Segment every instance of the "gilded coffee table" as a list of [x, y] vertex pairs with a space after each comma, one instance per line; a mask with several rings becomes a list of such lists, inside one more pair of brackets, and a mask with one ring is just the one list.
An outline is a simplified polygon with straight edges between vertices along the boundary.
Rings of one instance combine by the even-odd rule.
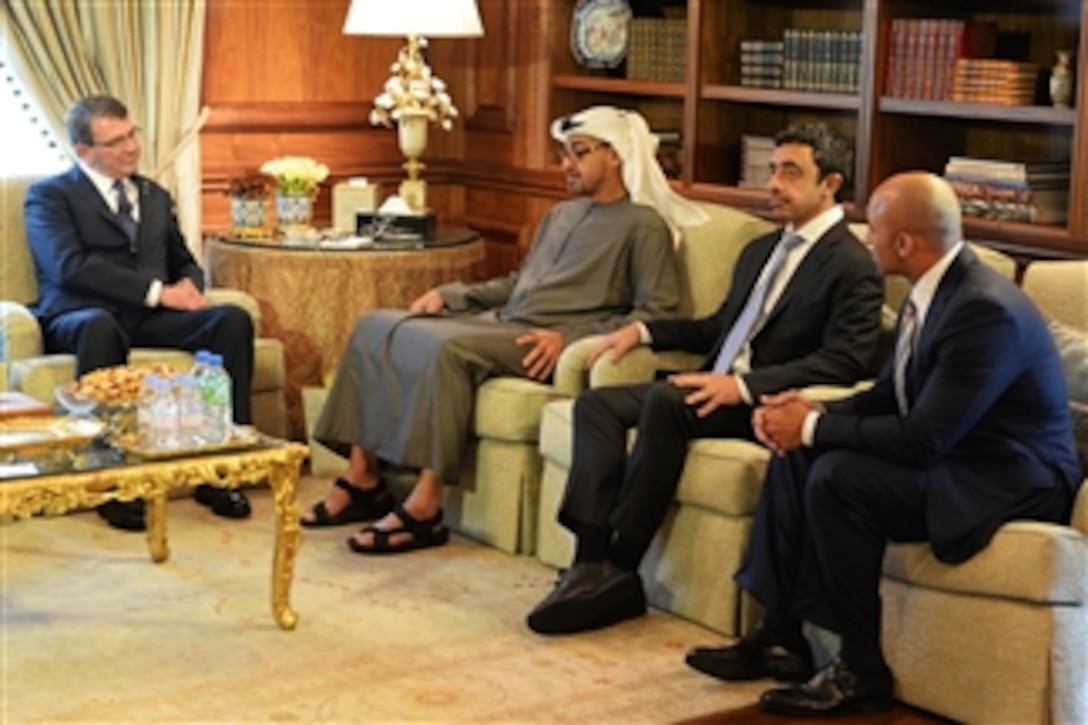
[[61, 514], [74, 509], [95, 506], [110, 500], [130, 501], [143, 498], [147, 503], [148, 542], [152, 561], [165, 562], [170, 554], [167, 539], [167, 501], [172, 491], [207, 483], [218, 487], [233, 488], [268, 481], [274, 496], [276, 530], [272, 577], [272, 609], [275, 620], [285, 630], [293, 629], [299, 619], [289, 602], [295, 560], [300, 541], [300, 513], [296, 497], [301, 465], [309, 451], [305, 445], [263, 437], [250, 448], [228, 452], [187, 455], [161, 460], [132, 460], [104, 447], [74, 453], [56, 449], [38, 457], [39, 472], [0, 479], [0, 520], [30, 517], [40, 513]]

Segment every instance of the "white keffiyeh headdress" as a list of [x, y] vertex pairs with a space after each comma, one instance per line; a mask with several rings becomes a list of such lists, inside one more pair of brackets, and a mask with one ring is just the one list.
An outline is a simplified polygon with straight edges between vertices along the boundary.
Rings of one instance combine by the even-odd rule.
[[649, 205], [656, 209], [672, 230], [674, 238], [679, 240], [679, 227], [696, 226], [708, 221], [708, 215], [695, 203], [672, 191], [656, 157], [659, 140], [650, 130], [644, 118], [638, 112], [607, 106], [594, 106], [573, 114], [555, 119], [551, 125], [551, 135], [557, 142], [566, 143], [571, 135], [589, 136], [608, 143], [621, 157], [623, 182], [633, 202]]

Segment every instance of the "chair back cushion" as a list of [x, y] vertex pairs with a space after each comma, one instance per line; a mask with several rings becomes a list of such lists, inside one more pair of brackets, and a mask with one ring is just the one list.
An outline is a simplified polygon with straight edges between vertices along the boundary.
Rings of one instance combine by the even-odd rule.
[[23, 213], [23, 205], [27, 188], [37, 179], [21, 178], [0, 179], [0, 259], [4, 260], [0, 268], [0, 300], [11, 301], [26, 304], [36, 301], [38, 297], [38, 290], [33, 263], [26, 237]]
[[686, 310], [697, 318], [713, 314], [720, 306], [728, 290], [736, 260], [745, 246], [752, 240], [775, 229], [775, 224], [721, 204], [699, 203], [710, 219], [702, 225], [683, 228], [679, 252], [681, 259]]

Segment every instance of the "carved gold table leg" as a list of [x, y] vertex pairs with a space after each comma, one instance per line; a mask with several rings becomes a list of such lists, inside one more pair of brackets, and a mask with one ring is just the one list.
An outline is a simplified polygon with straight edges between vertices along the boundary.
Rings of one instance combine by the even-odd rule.
[[294, 570], [294, 565], [301, 537], [300, 526], [300, 512], [297, 500], [297, 488], [299, 476], [299, 461], [293, 461], [286, 464], [278, 464], [274, 466], [270, 476], [270, 484], [274, 498], [276, 518], [276, 536], [272, 578], [272, 607], [274, 616], [281, 629], [290, 630], [296, 626], [298, 617], [295, 611], [291, 608], [289, 600]]
[[167, 495], [165, 491], [145, 498], [146, 503], [147, 529], [148, 542], [152, 560], [157, 563], [165, 562], [169, 556], [169, 548], [167, 538]]

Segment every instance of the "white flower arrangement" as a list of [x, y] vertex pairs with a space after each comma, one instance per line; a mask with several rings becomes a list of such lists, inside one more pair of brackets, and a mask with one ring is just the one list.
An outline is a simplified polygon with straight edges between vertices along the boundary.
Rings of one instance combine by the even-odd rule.
[[[458, 114], [447, 91], [445, 82], [435, 76], [420, 54], [413, 54], [407, 46], [401, 49], [397, 60], [390, 68], [392, 75], [386, 83], [383, 92], [376, 97], [370, 119], [371, 124], [390, 127], [404, 116], [415, 115], [425, 115], [429, 121], [436, 122], [446, 131], [452, 130], [452, 121]], [[426, 47], [426, 39], [418, 38], [419, 46]]]
[[318, 185], [328, 177], [329, 168], [308, 157], [286, 156], [265, 162], [260, 168], [261, 173], [274, 177], [278, 192], [287, 195], [313, 195], [316, 191]]

